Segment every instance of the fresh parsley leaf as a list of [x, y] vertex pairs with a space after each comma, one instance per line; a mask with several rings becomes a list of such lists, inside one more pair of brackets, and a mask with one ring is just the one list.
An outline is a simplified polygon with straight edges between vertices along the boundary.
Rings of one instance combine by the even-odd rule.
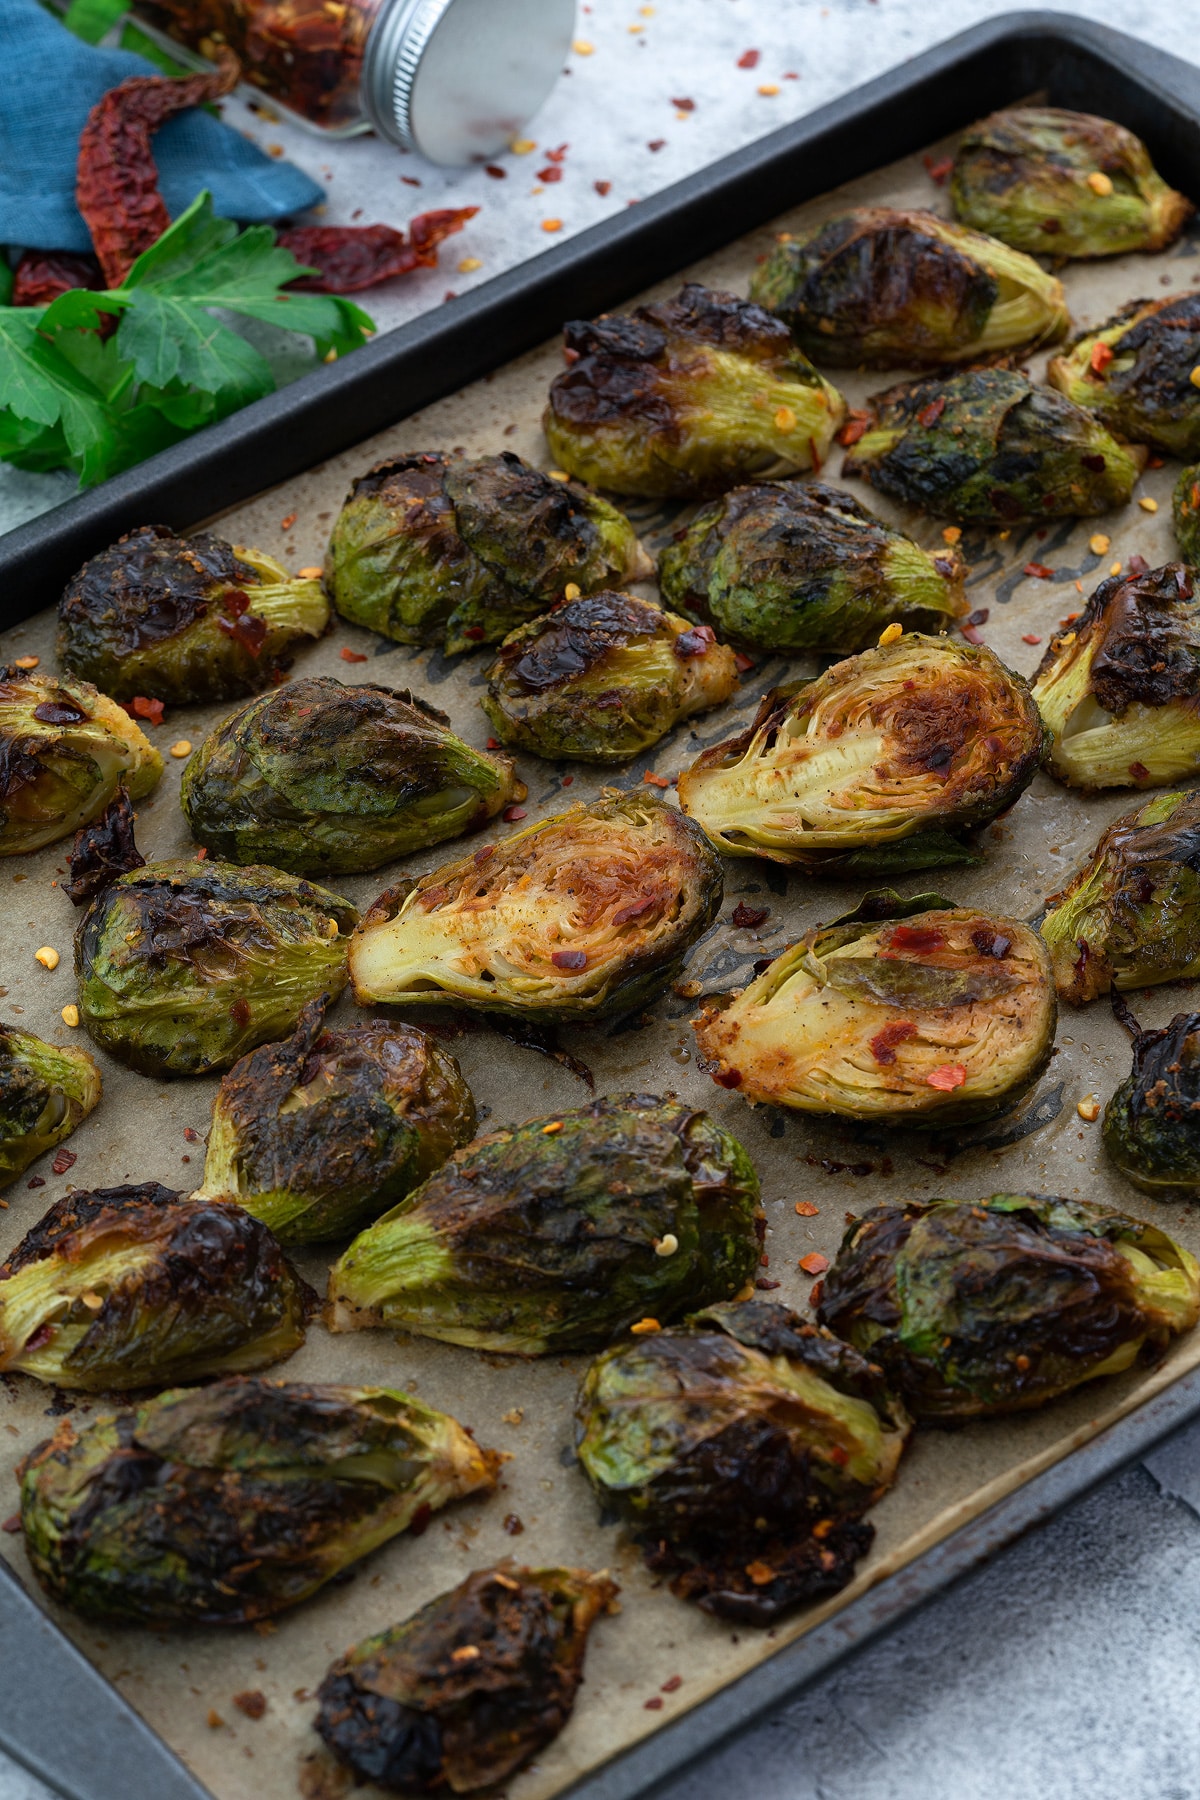
[[88, 43], [98, 45], [113, 26], [123, 19], [129, 10], [129, 0], [72, 0], [63, 22], [72, 33]]

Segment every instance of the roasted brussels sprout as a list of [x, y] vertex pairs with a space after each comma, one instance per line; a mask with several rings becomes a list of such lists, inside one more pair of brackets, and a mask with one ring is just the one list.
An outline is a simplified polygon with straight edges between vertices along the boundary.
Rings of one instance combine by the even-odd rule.
[[903, 384], [870, 398], [864, 428], [843, 463], [843, 476], [859, 475], [883, 493], [943, 518], [1006, 525], [1019, 518], [1096, 515], [1127, 503], [1145, 458], [1143, 447], [1120, 444], [1094, 416], [1050, 388], [1036, 386], [1023, 374], [1001, 366]]
[[680, 804], [727, 855], [756, 856], [800, 867], [898, 871], [977, 861], [961, 837], [1012, 805], [1033, 779], [1043, 753], [1044, 729], [1025, 683], [986, 648], [912, 633], [833, 665], [815, 681], [791, 683], [767, 695], [749, 729], [705, 751], [678, 779]]
[[660, 557], [659, 580], [664, 600], [676, 609], [708, 619], [724, 634], [764, 654], [812, 650], [848, 654], [874, 645], [882, 629], [894, 620], [909, 630], [943, 630], [965, 612], [962, 562], [951, 549], [930, 553], [871, 513], [849, 494], [820, 483], [781, 482], [737, 488], [702, 510], [677, 536]]
[[76, 832], [69, 860], [69, 879], [61, 883], [62, 892], [77, 906], [88, 904], [119, 875], [145, 866], [146, 860], [136, 845], [134, 830], [135, 815], [126, 789], [122, 786], [98, 820], [83, 826]]
[[1102, 1142], [1116, 1169], [1137, 1188], [1159, 1199], [1176, 1200], [1200, 1197], [1200, 1014], [1179, 1013], [1162, 1029], [1143, 1031], [1128, 1017], [1134, 1036], [1131, 1073], [1112, 1095], [1104, 1114]]
[[332, 1665], [318, 1691], [321, 1708], [315, 1725], [328, 1747], [362, 1780], [399, 1794], [472, 1793], [503, 1781], [558, 1735], [569, 1718], [580, 1682], [589, 1631], [596, 1618], [613, 1604], [618, 1589], [606, 1574], [567, 1568], [531, 1569], [507, 1563], [474, 1573], [397, 1626], [360, 1642]]
[[1200, 790], [1161, 794], [1118, 818], [1103, 832], [1090, 859], [1065, 888], [1047, 900], [1048, 912], [1039, 929], [1050, 951], [1059, 996], [1079, 1006], [1113, 989], [1124, 990], [1200, 975]]
[[214, 729], [185, 768], [180, 797], [191, 831], [215, 854], [239, 864], [263, 862], [290, 871], [365, 872], [411, 852], [438, 844], [486, 821], [526, 790], [516, 779], [510, 759], [473, 750], [448, 729], [449, 717], [411, 694], [372, 684], [351, 686], [323, 677], [299, 680], [252, 700]]
[[1032, 259], [996, 239], [923, 211], [873, 207], [854, 210], [787, 236], [757, 268], [750, 282], [750, 296], [784, 320], [801, 349], [818, 364], [876, 368], [913, 367], [970, 361], [1001, 350], [1058, 341], [1070, 324], [1062, 284]]
[[154, 1182], [72, 1193], [52, 1207], [0, 1267], [0, 1371], [20, 1370], [70, 1390], [126, 1389], [266, 1368], [292, 1354], [303, 1343], [307, 1307], [315, 1298], [296, 1275], [269, 1230], [238, 1207], [188, 1199]]
[[235, 1376], [202, 1389], [170, 1390], [140, 1407], [100, 1418], [78, 1431], [67, 1418], [21, 1465], [21, 1518], [33, 1571], [50, 1596], [93, 1619], [158, 1625], [247, 1623], [266, 1618], [308, 1598], [339, 1572], [453, 1499], [494, 1487], [498, 1458], [479, 1447], [454, 1419], [393, 1388], [307, 1384]]
[[1173, 512], [1175, 532], [1182, 559], [1194, 573], [1200, 566], [1200, 462], [1184, 468], [1177, 479], [1173, 496]]
[[713, 632], [649, 602], [614, 591], [571, 600], [508, 636], [488, 674], [488, 692], [480, 703], [501, 741], [551, 759], [568, 758], [600, 763], [623, 763], [653, 745], [680, 720], [724, 702], [736, 688], [738, 675], [734, 651], [716, 642]]
[[183, 540], [164, 527], [146, 525], [85, 564], [65, 589], [59, 607], [58, 653], [66, 668], [91, 680], [119, 700], [146, 694], [176, 704], [224, 700], [266, 688], [290, 663], [290, 651], [303, 641], [321, 637], [331, 614], [319, 580], [292, 578], [284, 567], [261, 551], [234, 546], [205, 531]]
[[690, 282], [672, 299], [637, 308], [630, 314], [567, 323], [563, 339], [569, 367], [553, 381], [543, 424], [551, 452], [561, 467], [596, 485], [625, 494], [689, 498], [710, 496], [747, 479], [820, 467], [846, 410], [844, 400], [794, 345], [787, 327], [756, 303]]
[[720, 859], [698, 827], [674, 808], [644, 792], [614, 793], [530, 825], [499, 843], [388, 891], [367, 911], [350, 944], [350, 973], [359, 1003], [468, 1005], [477, 1009], [556, 1020], [616, 1017], [648, 1004], [679, 972], [686, 952], [716, 918], [724, 891]]
[[877, 1363], [919, 1419], [954, 1419], [1019, 1411], [1039, 1406], [1092, 1379], [1125, 1370], [1144, 1349], [1159, 1355], [1172, 1335], [1192, 1329], [1200, 1315], [1200, 1268], [1188, 1251], [1153, 1226], [1119, 1212], [1067, 1198], [998, 1193], [975, 1202], [944, 1198], [880, 1205], [850, 1223], [837, 1258], [823, 1282], [818, 1319]]
[[1055, 996], [1047, 951], [1035, 931], [1019, 921], [958, 907], [934, 894], [903, 901], [887, 890], [868, 896], [855, 911], [827, 926], [817, 926], [777, 957], [743, 990], [707, 1001], [693, 1027], [716, 1082], [748, 1099], [820, 1114], [927, 1128], [979, 1120], [1012, 1104], [1043, 1072], [1051, 1056], [1056, 1020]]
[[1200, 455], [1200, 393], [1190, 379], [1200, 360], [1200, 292], [1169, 298], [1131, 302], [1101, 327], [1077, 337], [1065, 353], [1050, 361], [1046, 379], [1077, 405], [1091, 411], [1122, 436], [1185, 459]]
[[631, 1095], [598, 1099], [584, 1108], [497, 1132], [461, 1153], [354, 1241], [330, 1273], [327, 1321], [336, 1332], [378, 1325], [479, 1348], [529, 1355], [599, 1347], [642, 1317], [670, 1320], [701, 1304], [730, 1297], [755, 1275], [762, 1246], [758, 1178], [742, 1145], [704, 1112], [666, 1097]]
[[0, 1189], [4, 1188], [38, 1157], [62, 1142], [95, 1107], [101, 1096], [101, 1073], [90, 1054], [70, 1046], [53, 1045], [28, 1032], [0, 1022]]
[[0, 668], [0, 857], [31, 852], [72, 834], [81, 824], [100, 818], [123, 784], [135, 800], [153, 790], [162, 773], [164, 759], [125, 710], [85, 681], [32, 674], [11, 665]]
[[1048, 767], [1067, 786], [1090, 788], [1155, 785], [1200, 773], [1200, 601], [1194, 597], [1192, 577], [1182, 563], [1101, 582], [1070, 630], [1051, 639], [1033, 681], [1032, 694], [1053, 737]]
[[350, 1234], [398, 1202], [475, 1133], [475, 1105], [454, 1056], [418, 1027], [375, 1020], [341, 1029], [324, 1027], [320, 1000], [306, 1005], [295, 1034], [285, 1042], [262, 1045], [224, 1075], [214, 1106], [202, 1186], [193, 1199], [234, 1200], [289, 1245]]
[[891, 1485], [911, 1427], [905, 1411], [886, 1391], [880, 1370], [851, 1348], [777, 1304], [745, 1302], [711, 1306], [679, 1328], [625, 1341], [602, 1354], [585, 1375], [576, 1409], [576, 1442], [582, 1468], [605, 1504], [614, 1507], [641, 1539], [651, 1568], [671, 1574], [673, 1591], [715, 1614], [764, 1625], [792, 1605], [843, 1588], [875, 1535], [860, 1515]]
[[80, 920], [74, 943], [80, 1017], [96, 1043], [124, 1064], [144, 1074], [166, 1077], [212, 1073], [227, 1068], [252, 1047], [292, 1031], [306, 1002], [324, 993], [336, 998], [347, 981], [346, 936], [357, 921], [357, 910], [328, 890], [268, 867], [238, 868], [230, 864], [179, 858], [149, 865], [118, 877], [95, 899]]
[[441, 645], [449, 655], [494, 643], [562, 598], [569, 583], [586, 593], [646, 578], [654, 569], [624, 514], [577, 482], [555, 482], [511, 453], [460, 462], [440, 452], [394, 458], [355, 481], [335, 524], [326, 561], [326, 578], [339, 614], [399, 642]]
[[1088, 259], [1140, 250], [1157, 252], [1173, 242], [1193, 210], [1192, 204], [1158, 177], [1144, 143], [1125, 127], [1093, 115], [1039, 105], [1004, 109], [970, 128], [961, 139], [950, 178], [950, 193], [956, 217], [1022, 251]]

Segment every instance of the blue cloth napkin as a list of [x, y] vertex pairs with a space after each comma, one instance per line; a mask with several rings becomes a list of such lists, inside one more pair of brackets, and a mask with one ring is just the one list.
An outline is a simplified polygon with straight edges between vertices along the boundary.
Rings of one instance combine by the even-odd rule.
[[[74, 199], [78, 140], [90, 109], [106, 91], [131, 75], [158, 73], [146, 59], [128, 51], [93, 47], [76, 38], [35, 0], [0, 0], [0, 65], [4, 83], [0, 99], [0, 242], [25, 248], [87, 252], [92, 240]], [[161, 191], [172, 217], [176, 217], [207, 187], [218, 214], [247, 224], [297, 214], [323, 200], [323, 189], [295, 166], [271, 158], [204, 109], [194, 107], [168, 121], [152, 139]]]

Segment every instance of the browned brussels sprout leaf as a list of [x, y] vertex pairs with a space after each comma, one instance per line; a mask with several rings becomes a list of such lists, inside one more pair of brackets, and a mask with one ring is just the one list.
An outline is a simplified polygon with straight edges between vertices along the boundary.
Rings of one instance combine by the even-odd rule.
[[1185, 460], [1200, 455], [1200, 391], [1190, 377], [1200, 363], [1200, 294], [1192, 293], [1170, 298], [1131, 301], [1100, 328], [1086, 332], [1050, 362], [1046, 378], [1073, 402], [1097, 415], [1113, 432]]
[[1200, 462], [1183, 468], [1176, 482], [1173, 498], [1173, 518], [1175, 531], [1181, 557], [1193, 572], [1200, 569]]
[[1103, 1143], [1111, 1163], [1136, 1187], [1158, 1199], [1179, 1200], [1200, 1197], [1200, 1015], [1180, 1012], [1162, 1029], [1142, 1031], [1132, 1022], [1134, 1037], [1131, 1073], [1112, 1095], [1104, 1113]]
[[137, 848], [134, 831], [135, 816], [127, 790], [122, 785], [98, 821], [83, 826], [76, 832], [70, 856], [70, 879], [61, 883], [62, 890], [76, 906], [87, 904], [119, 875], [144, 866], [146, 860]]
[[63, 1141], [96, 1106], [101, 1096], [101, 1073], [88, 1052], [68, 1045], [54, 1045], [12, 1025], [0, 1024], [0, 1189], [4, 1188], [39, 1156]]

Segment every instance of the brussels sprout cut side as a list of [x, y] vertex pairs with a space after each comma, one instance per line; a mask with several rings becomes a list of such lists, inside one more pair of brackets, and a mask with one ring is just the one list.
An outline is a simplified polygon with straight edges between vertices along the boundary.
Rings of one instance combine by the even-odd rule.
[[262, 1045], [224, 1075], [214, 1106], [202, 1187], [193, 1198], [236, 1202], [289, 1245], [349, 1235], [395, 1204], [474, 1135], [475, 1105], [454, 1056], [417, 1027], [373, 1021], [336, 1030], [324, 1028], [320, 1000], [306, 1005], [295, 1033], [287, 1042]]
[[650, 1568], [670, 1575], [673, 1592], [712, 1613], [747, 1623], [767, 1624], [797, 1603], [844, 1588], [875, 1535], [860, 1515], [892, 1485], [911, 1427], [905, 1409], [888, 1394], [880, 1369], [850, 1347], [777, 1304], [745, 1302], [712, 1306], [677, 1328], [624, 1341], [597, 1358], [583, 1380], [576, 1408], [576, 1441], [580, 1464], [605, 1505], [614, 1507], [642, 1542]]
[[943, 518], [1003, 525], [1025, 517], [1088, 516], [1126, 504], [1145, 459], [1145, 447], [1120, 444], [1093, 415], [1050, 388], [1036, 386], [1018, 371], [996, 367], [902, 384], [867, 401], [866, 426], [843, 463], [842, 474], [860, 476], [885, 494]]
[[308, 1598], [334, 1576], [409, 1527], [414, 1519], [465, 1495], [494, 1488], [499, 1458], [478, 1446], [455, 1420], [392, 1388], [294, 1384], [235, 1376], [203, 1389], [170, 1390], [138, 1408], [97, 1419], [78, 1431], [68, 1419], [27, 1458], [21, 1469], [21, 1518], [30, 1562], [50, 1596], [93, 1620], [162, 1626], [249, 1623], [272, 1616]]
[[163, 758], [126, 711], [86, 681], [37, 675], [12, 666], [0, 666], [0, 856], [22, 855], [60, 840], [84, 824], [99, 819], [123, 785], [134, 800], [142, 798], [154, 789], [163, 771]]
[[316, 1299], [294, 1272], [269, 1230], [238, 1207], [188, 1200], [156, 1183], [72, 1193], [51, 1208], [0, 1268], [0, 1371], [19, 1370], [72, 1390], [126, 1389], [266, 1368], [292, 1354], [303, 1342], [308, 1305]]
[[507, 1563], [474, 1573], [399, 1625], [361, 1642], [332, 1664], [317, 1693], [322, 1706], [314, 1725], [330, 1750], [362, 1780], [402, 1794], [472, 1793], [505, 1780], [558, 1735], [569, 1718], [580, 1683], [589, 1632], [597, 1617], [613, 1606], [618, 1589], [606, 1574], [567, 1568], [531, 1569]]
[[1145, 144], [1125, 127], [1098, 116], [1049, 107], [1029, 106], [999, 111], [968, 130], [961, 139], [950, 180], [950, 194], [956, 217], [1018, 249], [1060, 257], [1094, 258], [1134, 251], [1158, 251], [1172, 243], [1194, 210], [1190, 201], [1170, 188], [1155, 171]]
[[567, 323], [563, 337], [570, 366], [553, 381], [543, 424], [552, 455], [562, 468], [600, 487], [626, 494], [688, 498], [712, 495], [747, 479], [820, 467], [846, 410], [842, 397], [795, 346], [785, 324], [752, 302], [689, 282], [673, 299], [634, 309], [633, 314]]
[[7, 1024], [0, 1024], [0, 1191], [41, 1155], [65, 1140], [94, 1109], [101, 1097], [101, 1074], [88, 1052], [69, 1046], [57, 1046]]
[[982, 1119], [1008, 1106], [1030, 1087], [1048, 1064], [1057, 1020], [1049, 958], [1038, 934], [1017, 920], [993, 917], [926, 895], [906, 903], [888, 892], [873, 895], [844, 920], [813, 930], [775, 959], [746, 989], [708, 1001], [693, 1027], [715, 1081], [753, 1101], [878, 1123], [930, 1128]]
[[1069, 321], [1062, 284], [1031, 258], [990, 237], [920, 210], [900, 211], [882, 207], [857, 209], [796, 233], [777, 246], [751, 277], [750, 296], [784, 320], [800, 348], [816, 363], [850, 367], [907, 368], [975, 360], [1004, 349], [1054, 342], [1065, 334]]
[[947, 1420], [1014, 1412], [1037, 1407], [1090, 1380], [1129, 1368], [1142, 1352], [1159, 1356], [1173, 1335], [1192, 1329], [1200, 1315], [1200, 1267], [1187, 1251], [1161, 1231], [1134, 1218], [1079, 1201], [1019, 1194], [999, 1194], [977, 1201], [946, 1199], [876, 1206], [849, 1226], [834, 1266], [824, 1278], [818, 1319], [881, 1367], [918, 1419]]
[[733, 1296], [754, 1276], [760, 1257], [762, 1222], [757, 1175], [742, 1145], [702, 1111], [647, 1094], [599, 1099], [587, 1107], [498, 1132], [460, 1153], [405, 1201], [360, 1235], [331, 1271], [326, 1320], [336, 1332], [379, 1325], [483, 1349], [530, 1355], [598, 1347], [646, 1316], [663, 1322], [699, 1305]]
[[330, 610], [319, 580], [294, 578], [273, 558], [202, 532], [183, 540], [164, 527], [147, 526], [130, 533], [82, 568], [66, 588], [59, 605], [58, 655], [70, 671], [87, 677], [119, 701], [146, 694], [174, 704], [201, 703], [236, 697], [268, 687], [290, 663], [290, 652], [302, 642], [321, 637], [329, 624]]
[[488, 692], [480, 703], [502, 742], [547, 758], [567, 758], [600, 763], [623, 763], [652, 746], [680, 720], [723, 703], [737, 687], [738, 673], [734, 651], [716, 641], [713, 632], [650, 603], [622, 593], [606, 592], [568, 602], [507, 637], [489, 673]]
[[815, 681], [787, 685], [766, 696], [749, 730], [707, 750], [678, 778], [680, 805], [724, 852], [804, 867], [896, 872], [977, 860], [961, 838], [1013, 804], [1033, 779], [1043, 752], [1044, 728], [1025, 683], [986, 648], [912, 634], [834, 665]]
[[1109, 1099], [1103, 1122], [1103, 1142], [1110, 1161], [1125, 1178], [1142, 1191], [1165, 1201], [1200, 1197], [1200, 1014], [1179, 1013], [1160, 1030], [1141, 1031], [1127, 1013], [1125, 1020], [1134, 1033], [1131, 1073]]
[[119, 1061], [143, 1074], [167, 1077], [212, 1073], [226, 1068], [256, 1045], [291, 1033], [306, 1002], [325, 994], [335, 998], [347, 981], [346, 937], [357, 922], [357, 910], [328, 890], [270, 868], [180, 859], [149, 865], [118, 877], [94, 900], [81, 919], [74, 940], [80, 1016], [94, 1040]]
[[1102, 834], [1090, 860], [1061, 892], [1051, 897], [1040, 929], [1050, 953], [1059, 997], [1079, 1006], [1115, 988], [1126, 990], [1200, 974], [1200, 790], [1162, 794], [1114, 821]]
[[369, 909], [350, 944], [350, 973], [359, 1003], [458, 1004], [482, 1010], [558, 1020], [616, 1017], [645, 1005], [678, 974], [687, 950], [715, 919], [724, 893], [720, 859], [697, 826], [655, 797], [614, 793], [518, 831], [504, 841], [387, 892]]
[[1200, 772], [1200, 601], [1194, 595], [1193, 579], [1183, 564], [1175, 563], [1147, 573], [1102, 581], [1070, 631], [1052, 639], [1034, 679], [1032, 693], [1053, 738], [1049, 759], [1050, 771], [1070, 787], [1093, 788], [1149, 785], [1186, 778]]
[[510, 453], [466, 462], [433, 451], [389, 460], [356, 481], [334, 527], [326, 560], [326, 578], [339, 614], [399, 642], [439, 645], [450, 655], [501, 641], [510, 631], [562, 599], [569, 583], [587, 593], [647, 578], [654, 568], [623, 513], [575, 481], [555, 481]]
[[1099, 329], [1080, 336], [1048, 366], [1047, 379], [1076, 404], [1096, 414], [1116, 433], [1183, 459], [1200, 456], [1200, 393], [1190, 378], [1200, 359], [1200, 294], [1194, 293], [1167, 299], [1131, 302]]

